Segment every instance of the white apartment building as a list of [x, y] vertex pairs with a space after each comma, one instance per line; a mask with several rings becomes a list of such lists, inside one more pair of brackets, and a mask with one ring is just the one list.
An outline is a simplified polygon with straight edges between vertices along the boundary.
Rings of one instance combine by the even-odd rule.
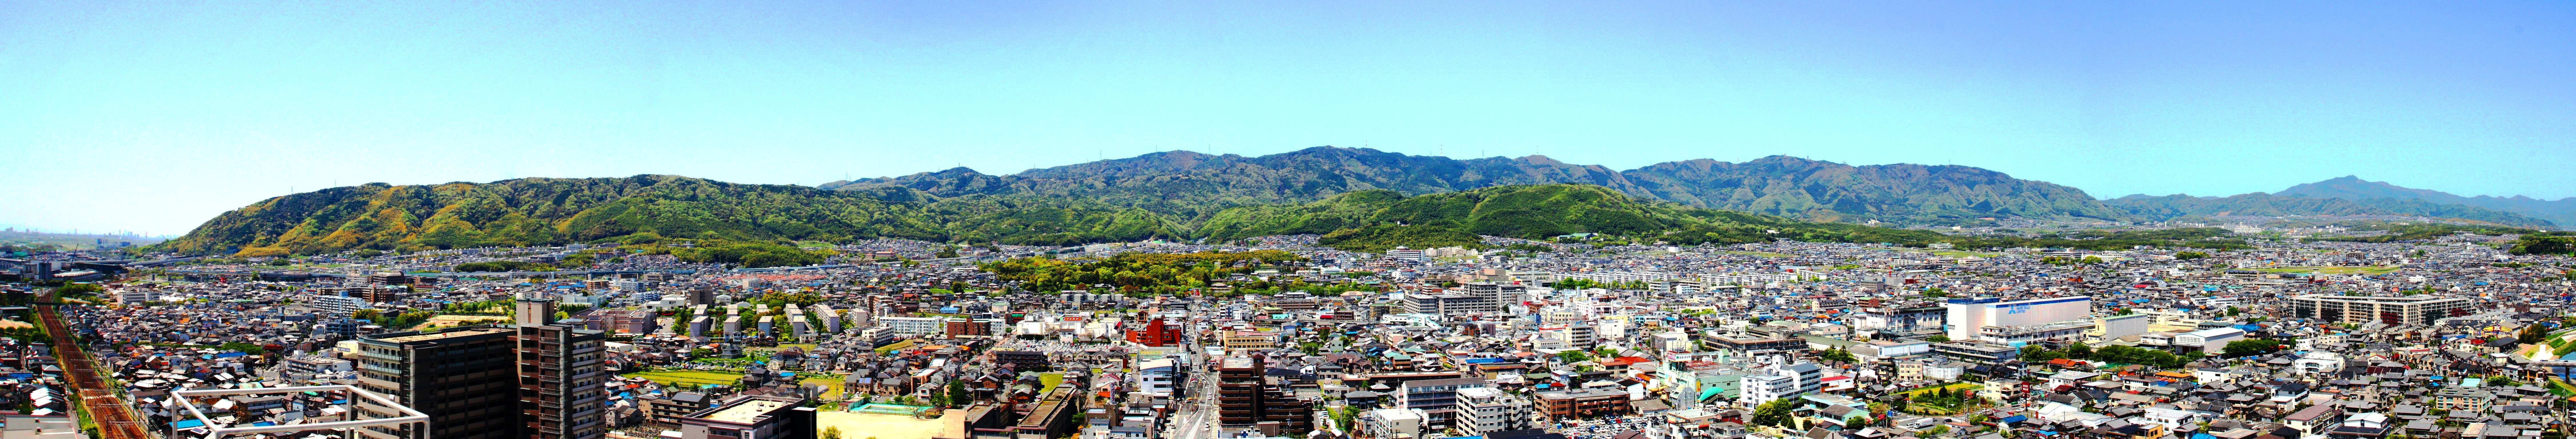
[[950, 318], [943, 316], [933, 317], [886, 317], [878, 320], [895, 334], [904, 335], [937, 334], [945, 332], [945, 324]]
[[1797, 396], [1798, 385], [1795, 378], [1777, 375], [1744, 375], [1739, 382], [1740, 388], [1739, 404], [1750, 407], [1785, 398]]
[[1531, 403], [1495, 389], [1478, 387], [1474, 388], [1462, 388], [1457, 390], [1458, 406], [1461, 416], [1456, 423], [1458, 428], [1472, 435], [1482, 435], [1490, 432], [1527, 429], [1532, 427]]
[[312, 307], [328, 315], [347, 316], [359, 310], [370, 308], [371, 304], [362, 299], [332, 295], [314, 294], [306, 298], [307, 303]]

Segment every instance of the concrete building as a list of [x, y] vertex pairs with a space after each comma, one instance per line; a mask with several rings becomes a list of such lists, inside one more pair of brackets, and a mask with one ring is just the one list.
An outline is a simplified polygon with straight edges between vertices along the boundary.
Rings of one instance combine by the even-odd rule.
[[1460, 411], [1458, 407], [1459, 391], [1465, 389], [1490, 389], [1489, 385], [1484, 377], [1418, 380], [1404, 381], [1394, 392], [1398, 407], [1423, 411], [1425, 425], [1438, 426], [1449, 426], [1459, 417]]
[[682, 439], [813, 439], [816, 433], [814, 408], [801, 406], [806, 399], [797, 397], [763, 396], [738, 396], [721, 404], [677, 418]]
[[1456, 428], [1472, 435], [1480, 435], [1497, 431], [1519, 430], [1532, 428], [1533, 412], [1528, 401], [1489, 387], [1458, 388], [1456, 395], [1458, 416], [1454, 423]]
[[2171, 342], [2172, 349], [2178, 352], [2200, 352], [2212, 354], [2220, 353], [2229, 342], [2245, 339], [2246, 333], [2242, 330], [2230, 327], [2207, 329], [2185, 333], [2174, 336]]
[[548, 323], [557, 304], [554, 300], [522, 298], [514, 302], [517, 324], [515, 328], [517, 389], [522, 429], [520, 436], [529, 439], [601, 439], [604, 434], [601, 385], [605, 377], [601, 361], [605, 336], [602, 332], [585, 328], [582, 320], [570, 319]]
[[[368, 335], [358, 339], [354, 358], [359, 362], [360, 387], [397, 398], [397, 402], [431, 416], [424, 427], [369, 427], [357, 429], [363, 439], [519, 439], [520, 433], [517, 381], [512, 328], [506, 324], [452, 328], [435, 332], [404, 332]], [[354, 405], [364, 418], [386, 418], [403, 416], [392, 408], [364, 402]]]
[[1953, 340], [1983, 340], [2006, 344], [2017, 347], [2034, 341], [2056, 339], [2073, 339], [2095, 325], [2090, 316], [2091, 297], [2077, 296], [2007, 301], [1991, 298], [1958, 298], [1947, 301], [1947, 336]]
[[2424, 325], [2441, 318], [2467, 315], [2476, 309], [2477, 299], [2463, 297], [2442, 297], [2427, 295], [2396, 297], [2370, 296], [2349, 296], [2312, 294], [2293, 297], [2289, 300], [2292, 317], [2350, 324], [2377, 322], [2395, 326]]
[[936, 316], [932, 317], [886, 317], [878, 320], [890, 329], [896, 334], [903, 335], [922, 335], [943, 333], [946, 329], [946, 323], [949, 318], [944, 316]]
[[1218, 382], [1218, 419], [1222, 425], [1236, 427], [1256, 427], [1269, 436], [1302, 435], [1312, 430], [1312, 408], [1309, 402], [1296, 396], [1284, 383], [1274, 382], [1266, 376], [1267, 369], [1261, 357], [1231, 357], [1220, 360], [1216, 370]]

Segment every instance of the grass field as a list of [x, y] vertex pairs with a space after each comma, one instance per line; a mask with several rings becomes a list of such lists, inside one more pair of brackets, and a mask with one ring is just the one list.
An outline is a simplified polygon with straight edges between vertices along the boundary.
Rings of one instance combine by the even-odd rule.
[[2353, 274], [2376, 275], [2390, 273], [2398, 270], [2393, 267], [2367, 266], [2324, 266], [2320, 267], [2290, 267], [2268, 268], [2256, 270], [2265, 273], [2312, 273], [2336, 275], [2348, 275]]
[[[621, 376], [633, 378], [642, 378], [665, 384], [676, 384], [690, 388], [707, 384], [730, 385], [738, 385], [743, 374], [739, 372], [699, 371], [649, 371], [626, 374]], [[839, 399], [843, 378], [831, 375], [807, 375], [799, 372], [800, 384], [819, 384], [829, 387], [822, 399]]]
[[1982, 388], [1982, 385], [1969, 383], [1956, 383], [1943, 386], [1938, 388], [1934, 387], [1927, 387], [1901, 392], [1899, 393], [1909, 396], [1916, 396], [1924, 393], [1928, 393], [1940, 388], [1946, 388], [1955, 390], [1960, 389], [1975, 389]]
[[1055, 373], [1049, 372], [1040, 374], [1040, 378], [1044, 388], [1040, 392], [1041, 395], [1046, 394], [1064, 382], [1064, 375], [1060, 373]]
[[874, 349], [880, 356], [894, 351], [909, 348], [915, 344], [910, 340], [905, 340]]
[[691, 388], [706, 384], [733, 385], [738, 385], [743, 374], [708, 371], [649, 371], [626, 374], [625, 377], [642, 378], [665, 384], [675, 384]]

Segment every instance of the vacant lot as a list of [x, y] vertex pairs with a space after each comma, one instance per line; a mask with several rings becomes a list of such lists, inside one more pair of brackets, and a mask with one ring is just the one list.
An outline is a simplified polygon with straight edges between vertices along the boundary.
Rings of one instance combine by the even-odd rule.
[[917, 419], [909, 416], [838, 411], [818, 411], [816, 415], [816, 430], [838, 427], [842, 439], [930, 439], [939, 435], [946, 429], [955, 427], [956, 422], [947, 418], [958, 412], [952, 411], [938, 419]]

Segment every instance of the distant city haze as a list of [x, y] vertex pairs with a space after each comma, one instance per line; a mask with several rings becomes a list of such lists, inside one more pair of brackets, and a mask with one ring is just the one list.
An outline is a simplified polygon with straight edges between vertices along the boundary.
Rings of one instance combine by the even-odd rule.
[[2576, 3], [2270, 3], [1640, 2], [1622, 4], [1303, 2], [781, 2], [738, 5], [670, 2], [394, 3], [236, 1], [169, 5], [34, 1], [0, 6], [0, 226], [177, 235], [216, 215], [266, 198], [334, 186], [671, 173], [737, 183], [806, 184], [969, 167], [992, 175], [1170, 150], [1264, 156], [1323, 144], [1462, 158], [1536, 155], [1618, 169], [1700, 158], [1737, 162], [1779, 154], [1858, 165], [1904, 163], [1968, 165], [2078, 188], [2097, 199], [2139, 194], [2238, 195], [2346, 176], [2462, 195], [2576, 197]]

